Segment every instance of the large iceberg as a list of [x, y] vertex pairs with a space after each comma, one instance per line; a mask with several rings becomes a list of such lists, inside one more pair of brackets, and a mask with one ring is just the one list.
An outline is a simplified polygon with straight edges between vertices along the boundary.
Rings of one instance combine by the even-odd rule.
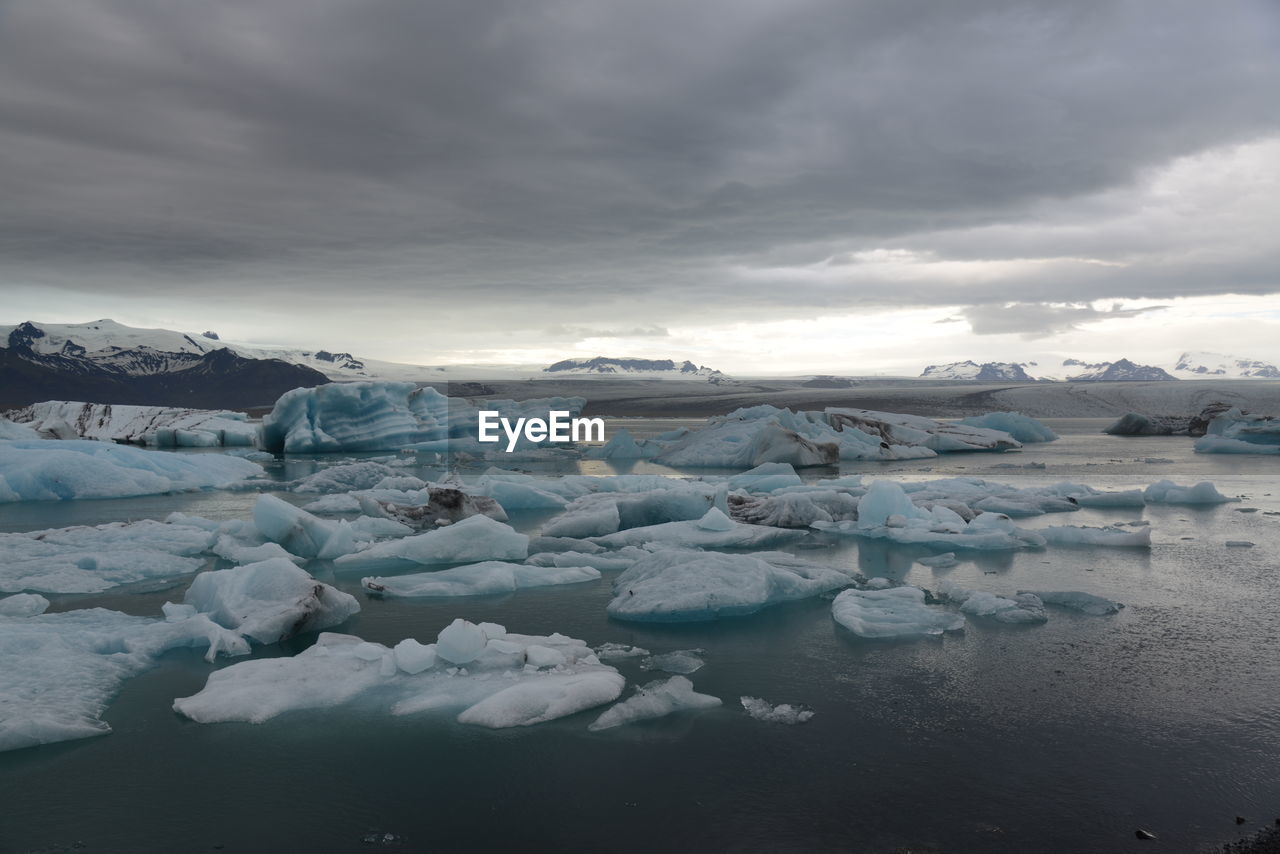
[[161, 447], [255, 446], [259, 427], [249, 422], [246, 413], [168, 407], [74, 402], [70, 401], [47, 401], [31, 405], [10, 414], [13, 420], [27, 425], [40, 436], [57, 439], [93, 439], [112, 442]]
[[603, 535], [626, 529], [649, 526], [674, 521], [688, 521], [700, 519], [724, 496], [714, 488], [703, 484], [688, 484], [678, 481], [666, 488], [637, 493], [600, 492], [584, 495], [574, 500], [542, 529], [543, 536], [583, 538]]
[[1024, 443], [1034, 443], [1056, 441], [1059, 437], [1057, 433], [1036, 419], [1016, 412], [993, 412], [978, 416], [973, 416], [960, 419], [959, 424], [1005, 432], [1018, 441]]
[[834, 620], [860, 637], [877, 639], [888, 638], [917, 638], [963, 629], [965, 617], [940, 607], [926, 604], [924, 591], [916, 587], [902, 586], [878, 590], [847, 590], [839, 594], [831, 605]]
[[679, 549], [664, 549], [638, 561], [616, 578], [613, 587], [614, 597], [607, 607], [609, 616], [622, 620], [656, 622], [702, 621], [751, 614], [769, 605], [813, 596], [849, 585], [853, 580], [851, 576], [831, 568], [805, 562], [787, 554], [770, 552], [742, 555]]
[[458, 721], [488, 727], [522, 726], [548, 721], [610, 702], [620, 696], [626, 680], [613, 668], [603, 664], [584, 642], [561, 635], [532, 636], [509, 633], [500, 625], [457, 620], [440, 632], [434, 644], [401, 643], [392, 648], [347, 635], [322, 633], [314, 645], [293, 657], [250, 660], [213, 672], [201, 692], [174, 702], [177, 711], [198, 722], [245, 721], [259, 723], [291, 710], [329, 708], [358, 700], [396, 715], [436, 711], [456, 712]]
[[0, 503], [22, 501], [117, 498], [226, 487], [262, 474], [262, 466], [244, 459], [222, 454], [179, 454], [87, 440], [58, 441], [0, 441]]
[[112, 523], [94, 527], [79, 526], [22, 533], [0, 533], [0, 592], [98, 593], [123, 584], [170, 578], [194, 573], [205, 565], [207, 559], [200, 555], [213, 547], [215, 534], [199, 527], [143, 520], [130, 523]]
[[[405, 382], [354, 382], [295, 389], [281, 396], [262, 424], [262, 446], [270, 451], [296, 453], [318, 453], [344, 451], [374, 451], [416, 447], [431, 451], [448, 451], [456, 447], [482, 453], [498, 446], [477, 443], [478, 408], [459, 398], [449, 398], [432, 388]], [[550, 411], [563, 411], [575, 418], [587, 402], [577, 397], [540, 399], [517, 402], [508, 400], [485, 401], [483, 408], [510, 419], [532, 417], [547, 418]], [[530, 448], [530, 443], [522, 438], [518, 448]]]
[[585, 565], [561, 566], [543, 566], [519, 564], [501, 561], [485, 561], [451, 569], [386, 577], [364, 577], [360, 583], [367, 591], [382, 595], [400, 597], [445, 597], [510, 593], [519, 589], [577, 583], [594, 580], [601, 577], [599, 570]]
[[1233, 408], [1214, 418], [1208, 425], [1206, 435], [1196, 441], [1195, 450], [1199, 453], [1231, 453], [1280, 454], [1280, 418], [1243, 413], [1239, 408]]
[[1150, 504], [1166, 504], [1211, 505], [1238, 501], [1239, 499], [1222, 495], [1211, 482], [1205, 481], [1188, 487], [1180, 486], [1169, 480], [1162, 480], [1148, 486], [1144, 492], [1145, 501]]

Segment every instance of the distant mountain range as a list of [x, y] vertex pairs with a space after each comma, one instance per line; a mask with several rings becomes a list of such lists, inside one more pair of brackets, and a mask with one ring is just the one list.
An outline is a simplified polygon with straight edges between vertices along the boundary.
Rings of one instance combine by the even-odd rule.
[[[0, 329], [0, 410], [47, 400], [72, 400], [101, 403], [184, 406], [209, 409], [269, 406], [288, 389], [321, 385], [330, 379], [315, 369], [278, 359], [245, 356], [215, 342], [161, 330], [134, 330], [104, 320], [78, 328], [40, 326], [30, 322]], [[140, 336], [139, 331], [158, 334]]]
[[927, 379], [990, 382], [1068, 381], [1077, 382], [1160, 381], [1183, 379], [1280, 379], [1280, 369], [1269, 363], [1219, 354], [1186, 352], [1181, 354], [1173, 366], [1144, 365], [1122, 358], [1112, 362], [1088, 362], [1072, 358], [1063, 359], [1059, 367], [1041, 366], [1034, 362], [1015, 363], [1005, 362], [976, 363], [970, 360], [927, 366], [919, 376]]
[[687, 377], [723, 377], [720, 371], [698, 365], [688, 360], [679, 362], [669, 359], [657, 359], [618, 358], [599, 356], [587, 359], [566, 359], [555, 363], [543, 369], [544, 373], [564, 374], [568, 373], [622, 375], [659, 375]]

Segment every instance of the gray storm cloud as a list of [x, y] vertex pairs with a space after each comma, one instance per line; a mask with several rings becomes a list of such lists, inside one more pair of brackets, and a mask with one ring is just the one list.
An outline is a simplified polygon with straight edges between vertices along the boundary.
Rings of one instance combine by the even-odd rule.
[[[1269, 2], [1090, 3], [954, 2], [447, 2], [340, 0], [9, 0], [0, 3], [0, 288], [19, 282], [73, 291], [253, 298], [259, 306], [330, 311], [352, 297], [428, 306], [465, 327], [479, 308], [486, 327], [651, 330], [709, 304], [724, 318], [787, 316], [865, 305], [976, 305], [965, 314], [978, 332], [1017, 316], [1020, 333], [1075, 323], [1064, 308], [1009, 313], [1004, 304], [1277, 290], [1275, 253], [1024, 277], [1015, 296], [1002, 285], [963, 280], [887, 287], [873, 278], [839, 284], [770, 279], [769, 269], [882, 246], [915, 245], [955, 258], [1058, 254], [1054, 230], [1002, 235], [1000, 229], [1133, 184], [1145, 171], [1212, 147], [1248, 142], [1280, 133], [1280, 12]], [[1145, 233], [1069, 247], [1071, 252], [1160, 253], [1160, 235]], [[760, 272], [745, 280], [729, 272], [747, 266]]]

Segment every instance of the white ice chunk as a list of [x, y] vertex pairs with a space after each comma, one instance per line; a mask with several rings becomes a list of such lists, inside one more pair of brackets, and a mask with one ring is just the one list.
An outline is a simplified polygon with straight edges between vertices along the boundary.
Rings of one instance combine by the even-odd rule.
[[264, 494], [259, 496], [253, 510], [253, 522], [264, 537], [279, 544], [291, 553], [306, 558], [316, 558], [337, 530], [337, 523], [321, 519], [273, 495]]
[[833, 618], [844, 627], [863, 638], [913, 638], [941, 634], [946, 631], [954, 631], [964, 628], [964, 617], [940, 607], [926, 605], [924, 591], [916, 587], [902, 586], [883, 590], [847, 590], [838, 595], [832, 604]]
[[495, 728], [533, 725], [563, 717], [610, 702], [620, 696], [626, 680], [619, 674], [607, 669], [568, 674], [552, 673], [510, 686], [482, 700], [459, 714], [459, 722]]
[[49, 600], [37, 594], [28, 594], [24, 593], [0, 598], [0, 616], [17, 617], [24, 617], [42, 614], [46, 611], [50, 604]]
[[408, 562], [422, 564], [461, 563], [494, 560], [505, 561], [524, 560], [528, 554], [529, 536], [515, 532], [510, 526], [483, 515], [477, 515], [436, 530], [410, 537], [376, 544], [367, 549], [338, 558], [334, 564], [343, 569], [394, 569]]
[[533, 566], [497, 561], [486, 561], [445, 570], [385, 577], [364, 577], [360, 583], [366, 590], [383, 595], [401, 597], [439, 597], [500, 594], [513, 592], [519, 589], [585, 582], [601, 578], [599, 570], [589, 566]]
[[1035, 419], [1016, 412], [994, 412], [983, 415], [967, 417], [960, 420], [959, 424], [1005, 432], [1020, 442], [1029, 443], [1049, 442], [1060, 438], [1053, 430]]
[[461, 619], [456, 619], [438, 634], [436, 646], [436, 654], [445, 661], [460, 665], [471, 662], [483, 651], [488, 640], [484, 632], [479, 626]]
[[1045, 604], [1069, 608], [1091, 615], [1098, 616], [1117, 613], [1124, 605], [1097, 595], [1076, 591], [1019, 591], [1020, 594], [1027, 593], [1035, 595]]
[[614, 597], [606, 608], [610, 616], [625, 620], [659, 622], [699, 621], [746, 615], [773, 604], [813, 596], [848, 585], [851, 577], [830, 567], [807, 563], [783, 553], [761, 553], [741, 555], [667, 548], [641, 560], [617, 577], [613, 586]]
[[1034, 623], [1044, 623], [1047, 619], [1043, 602], [1033, 593], [1019, 593], [1013, 598], [1002, 597], [985, 591], [976, 591], [965, 588], [953, 581], [947, 580], [940, 585], [940, 591], [943, 597], [952, 602], [959, 604], [963, 613], [978, 617], [989, 617], [1001, 622], [1017, 624]]
[[1205, 481], [1188, 487], [1180, 486], [1169, 480], [1161, 480], [1147, 487], [1144, 494], [1148, 504], [1186, 504], [1190, 505], [1215, 504], [1238, 501], [1239, 499], [1222, 495], [1211, 482]]
[[761, 698], [743, 696], [739, 700], [749, 716], [760, 721], [793, 725], [807, 722], [814, 716], [814, 712], [806, 707], [783, 703], [774, 705]]
[[304, 570], [287, 560], [276, 558], [250, 565], [202, 573], [195, 578], [185, 596], [185, 602], [224, 627], [264, 644], [273, 643], [296, 634], [327, 628], [341, 623], [361, 609], [354, 596], [317, 581]]
[[655, 719], [678, 712], [718, 707], [722, 704], [721, 700], [713, 696], [695, 692], [691, 682], [683, 676], [677, 675], [664, 680], [658, 680], [639, 687], [631, 697], [612, 706], [597, 718], [587, 729], [599, 731], [639, 721]]

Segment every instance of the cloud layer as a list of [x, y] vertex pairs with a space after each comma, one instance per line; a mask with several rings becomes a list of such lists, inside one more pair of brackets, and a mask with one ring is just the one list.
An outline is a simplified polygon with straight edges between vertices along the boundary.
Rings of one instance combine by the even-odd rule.
[[[1145, 4], [986, 2], [586, 2], [442, 2], [343, 0], [0, 0], [0, 284], [16, 307], [49, 303], [44, 319], [72, 304], [140, 306], [190, 326], [227, 301], [251, 301], [262, 322], [241, 321], [242, 332], [300, 338], [349, 334], [342, 346], [412, 339], [416, 328], [447, 326], [436, 347], [452, 353], [468, 335], [504, 336], [515, 350], [552, 339], [661, 338], [693, 317], [747, 323], [894, 307], [961, 306], [975, 333], [1054, 333], [1093, 319], [1093, 302], [1279, 291], [1277, 251], [1257, 218], [1277, 215], [1280, 138], [1280, 14], [1270, 2], [1168, 2], [1156, 17]], [[304, 330], [281, 330], [282, 317], [295, 317]]]

